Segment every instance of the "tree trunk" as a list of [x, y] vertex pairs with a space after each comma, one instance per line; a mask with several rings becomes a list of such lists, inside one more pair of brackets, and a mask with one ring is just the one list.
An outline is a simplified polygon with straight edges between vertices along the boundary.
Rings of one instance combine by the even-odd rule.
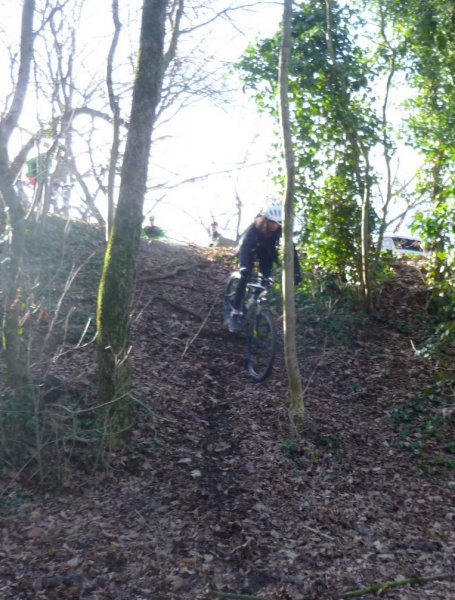
[[129, 318], [132, 302], [136, 263], [139, 247], [143, 206], [146, 184], [152, 131], [161, 91], [166, 8], [166, 0], [144, 0], [143, 7], [139, 55], [137, 73], [134, 85], [130, 123], [122, 168], [118, 205], [111, 234], [109, 238], [99, 290], [97, 313], [97, 342], [99, 377], [99, 401], [105, 408], [101, 411], [107, 427], [107, 434], [112, 441], [127, 434], [131, 423], [130, 377], [128, 368], [129, 340]]
[[23, 4], [20, 51], [20, 62], [16, 86], [9, 110], [0, 121], [0, 192], [7, 210], [8, 222], [10, 229], [10, 241], [8, 261], [6, 261], [6, 288], [4, 292], [5, 303], [3, 325], [3, 343], [9, 384], [14, 390], [19, 415], [29, 399], [30, 393], [30, 379], [27, 362], [26, 349], [20, 323], [20, 310], [21, 304], [19, 280], [26, 238], [24, 212], [19, 198], [13, 185], [8, 148], [9, 140], [16, 127], [22, 110], [29, 79], [33, 50], [33, 20], [35, 8], [35, 0], [25, 0]]
[[[342, 65], [338, 62], [333, 39], [333, 21], [332, 17], [333, 11], [332, 0], [325, 0], [327, 25], [326, 30], [327, 47], [345, 108], [344, 118], [342, 124], [354, 154], [354, 173], [356, 177], [362, 205], [360, 251], [358, 255], [358, 261], [359, 278], [361, 282], [362, 302], [364, 307], [368, 312], [372, 307], [372, 298], [369, 263], [370, 262], [369, 251], [370, 242], [369, 221], [370, 199], [370, 184], [368, 152], [359, 138], [355, 115], [352, 111], [351, 102], [345, 75]], [[364, 161], [364, 172], [362, 175], [361, 161], [362, 157]]]
[[[370, 259], [369, 255], [370, 251], [370, 242], [369, 221], [370, 207], [371, 203], [370, 198], [370, 186], [368, 181], [365, 181], [362, 203], [361, 222], [361, 265], [362, 297], [365, 309], [369, 312], [372, 310], [373, 306], [371, 290], [370, 271]], [[366, 179], [368, 176], [369, 168], [369, 164], [367, 160], [365, 169]]]
[[108, 56], [106, 80], [107, 84], [110, 107], [113, 115], [113, 136], [108, 176], [108, 187], [107, 191], [108, 201], [108, 210], [106, 228], [106, 237], [108, 240], [112, 228], [114, 217], [114, 192], [115, 180], [117, 172], [117, 165], [119, 153], [120, 137], [120, 109], [118, 96], [115, 95], [112, 77], [114, 57], [118, 42], [121, 26], [118, 13], [118, 0], [112, 0], [112, 15], [115, 28], [114, 35]]
[[[444, 298], [439, 294], [441, 285], [445, 280], [447, 276], [447, 270], [445, 266], [445, 255], [444, 232], [440, 229], [442, 224], [438, 219], [434, 219], [433, 224], [433, 232], [427, 271], [427, 278], [431, 283], [431, 298], [428, 306], [431, 313], [443, 316]], [[430, 198], [432, 209], [434, 215], [438, 214], [438, 204], [445, 201], [442, 195], [443, 187], [442, 175], [443, 154], [438, 146], [432, 154], [431, 181], [431, 194]]]
[[283, 244], [284, 248], [283, 291], [283, 299], [284, 313], [283, 318], [285, 359], [288, 378], [289, 392], [289, 413], [292, 425], [297, 426], [303, 424], [304, 414], [304, 408], [302, 384], [297, 357], [295, 324], [296, 318], [294, 283], [294, 263], [293, 236], [295, 171], [290, 118], [288, 78], [292, 44], [292, 0], [284, 0], [283, 19], [283, 27], [280, 54], [279, 76], [280, 106], [281, 125], [286, 169], [286, 182], [284, 204]]

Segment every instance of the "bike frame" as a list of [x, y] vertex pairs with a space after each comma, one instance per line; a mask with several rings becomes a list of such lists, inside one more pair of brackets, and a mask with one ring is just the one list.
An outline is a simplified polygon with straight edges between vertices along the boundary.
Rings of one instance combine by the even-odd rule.
[[[268, 289], [264, 284], [263, 276], [254, 272], [247, 282], [242, 308], [243, 314], [243, 331], [246, 336], [246, 368], [251, 377], [258, 382], [263, 381], [271, 372], [275, 358], [277, 343], [277, 330], [268, 297]], [[230, 300], [235, 293], [236, 283], [240, 278], [240, 274], [236, 272], [231, 277], [226, 288], [224, 305], [223, 309], [226, 320], [230, 310]]]

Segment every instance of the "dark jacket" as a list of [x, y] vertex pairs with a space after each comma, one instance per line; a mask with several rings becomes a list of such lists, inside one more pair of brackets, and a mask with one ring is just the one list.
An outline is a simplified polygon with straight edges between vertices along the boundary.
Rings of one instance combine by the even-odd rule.
[[[268, 235], [265, 234], [256, 227], [255, 223], [252, 223], [246, 230], [241, 238], [238, 250], [239, 269], [245, 268], [251, 273], [255, 259], [259, 261], [259, 270], [265, 277], [269, 277], [272, 271], [273, 265], [278, 263], [278, 250], [282, 232], [281, 228]], [[295, 247], [294, 248], [294, 267], [296, 283], [300, 282], [300, 268]]]
[[255, 259], [259, 261], [259, 267], [260, 271], [265, 277], [269, 277], [271, 273], [273, 265], [278, 262], [278, 247], [281, 236], [281, 228], [271, 234], [266, 235], [256, 227], [254, 221], [245, 231], [240, 241], [238, 250], [239, 266], [240, 269], [245, 268], [250, 272], [252, 270]]
[[145, 235], [150, 238], [157, 238], [164, 237], [164, 232], [162, 229], [155, 225], [150, 225], [145, 227], [144, 226], [143, 232], [144, 230]]

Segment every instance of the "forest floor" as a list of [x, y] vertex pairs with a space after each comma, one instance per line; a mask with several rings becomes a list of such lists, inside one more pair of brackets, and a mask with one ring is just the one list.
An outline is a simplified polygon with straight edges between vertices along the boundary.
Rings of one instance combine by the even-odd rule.
[[[223, 329], [221, 314], [223, 288], [234, 263], [229, 251], [142, 241], [132, 320], [132, 359], [136, 420], [131, 442], [124, 448], [100, 453], [95, 466], [69, 447], [62, 449], [56, 477], [39, 486], [24, 480], [24, 472], [5, 470], [0, 508], [0, 599], [186, 600], [251, 597], [275, 600], [339, 599], [350, 591], [410, 578], [414, 581], [380, 590], [380, 597], [405, 600], [417, 599], [448, 600], [455, 597], [455, 520], [453, 463], [450, 459], [450, 415], [430, 393], [435, 367], [414, 349], [428, 332], [431, 319], [425, 310], [425, 288], [419, 263], [398, 261], [394, 278], [384, 284], [379, 309], [370, 318], [338, 301], [315, 312], [298, 296], [298, 347], [305, 391], [306, 425], [300, 438], [293, 436], [286, 410], [287, 380], [281, 349], [271, 376], [261, 384], [254, 383], [244, 370], [244, 340]], [[81, 395], [94, 383], [94, 352], [81, 346], [54, 360], [54, 376]], [[361, 595], [368, 599], [377, 597], [373, 589]]]

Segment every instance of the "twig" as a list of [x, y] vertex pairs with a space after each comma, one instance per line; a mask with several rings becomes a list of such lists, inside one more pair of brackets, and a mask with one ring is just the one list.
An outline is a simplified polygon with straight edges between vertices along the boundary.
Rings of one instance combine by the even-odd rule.
[[35, 454], [29, 458], [26, 462], [11, 478], [11, 480], [6, 486], [0, 494], [0, 499], [7, 496], [6, 495], [6, 494], [13, 484], [17, 482], [21, 474], [28, 466], [30, 464], [36, 459], [36, 455]]
[[86, 266], [96, 253], [98, 251], [94, 250], [79, 266], [75, 267], [73, 265], [65, 283], [64, 288], [56, 305], [53, 316], [44, 339], [42, 346], [41, 359], [47, 346], [49, 340], [53, 332], [63, 304], [63, 302], [80, 271]]
[[239, 550], [243, 548], [245, 548], [252, 542], [252, 538], [248, 538], [244, 543], [237, 546], [231, 551], [230, 550], [230, 555], [234, 554], [235, 553]]
[[74, 416], [78, 416], [84, 413], [88, 413], [93, 412], [105, 407], [116, 403], [124, 399], [125, 397], [130, 396], [130, 392], [126, 392], [110, 400], [103, 403], [94, 405], [86, 408], [73, 410], [73, 409], [67, 406], [55, 403], [48, 405], [59, 408], [65, 411], [69, 414]]
[[271, 600], [271, 597], [259, 596], [252, 596], [254, 595], [231, 593], [213, 590], [206, 590], [205, 594], [214, 598], [234, 600]]
[[327, 534], [317, 530], [309, 526], [303, 524], [302, 527], [310, 531], [331, 541], [335, 541], [335, 538]]
[[200, 333], [203, 329], [208, 320], [209, 317], [214, 307], [215, 303], [215, 301], [210, 308], [205, 318], [202, 322], [198, 330], [191, 339], [186, 343], [184, 352], [183, 353], [181, 357], [183, 359], [189, 349], [194, 342], [198, 337]]
[[318, 369], [322, 363], [324, 357], [326, 352], [328, 340], [328, 336], [325, 336], [322, 352], [320, 357], [316, 365], [310, 374], [306, 383], [306, 385], [303, 391], [303, 395], [305, 395], [308, 389], [311, 384], [314, 377]]
[[167, 298], [161, 296], [157, 296], [153, 299], [156, 301], [161, 301], [169, 306], [173, 309], [185, 314], [187, 314], [192, 317], [199, 321], [203, 321], [203, 317], [194, 311], [189, 308], [173, 302]]
[[161, 280], [170, 278], [175, 276], [182, 272], [185, 272], [191, 269], [195, 265], [190, 265], [186, 267], [179, 264], [173, 271], [171, 271], [157, 275], [150, 275], [146, 277], [141, 277], [141, 282], [148, 282]]
[[455, 573], [443, 573], [441, 574], [425, 577], [420, 577], [418, 576], [404, 579], [388, 581], [389, 582], [374, 583], [364, 588], [359, 589], [346, 592], [341, 595], [341, 598], [347, 598], [358, 597], [372, 593], [379, 593], [385, 590], [407, 585], [417, 584], [422, 585], [427, 582], [446, 579], [455, 579]]

